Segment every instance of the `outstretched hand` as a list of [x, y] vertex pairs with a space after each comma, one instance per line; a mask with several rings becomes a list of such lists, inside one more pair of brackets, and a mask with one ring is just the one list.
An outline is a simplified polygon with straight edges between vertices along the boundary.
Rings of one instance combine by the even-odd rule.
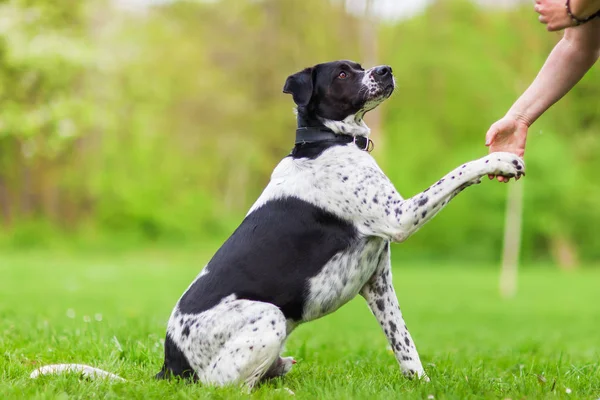
[[[508, 117], [504, 117], [492, 125], [489, 129], [486, 135], [486, 144], [489, 148], [489, 153], [498, 152], [509, 152], [515, 154], [520, 157], [523, 157], [525, 149], [528, 125], [521, 121]], [[498, 182], [508, 182], [510, 178], [501, 176], [497, 176]], [[489, 175], [490, 180], [494, 178], [494, 175]], [[517, 180], [520, 178], [514, 178]]]

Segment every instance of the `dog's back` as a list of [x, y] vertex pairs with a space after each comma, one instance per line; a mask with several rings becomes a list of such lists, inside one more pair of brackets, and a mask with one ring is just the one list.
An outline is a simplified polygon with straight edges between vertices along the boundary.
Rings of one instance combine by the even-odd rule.
[[206, 267], [207, 272], [198, 278], [185, 293], [179, 303], [179, 311], [186, 314], [199, 314], [213, 307], [228, 295], [235, 294], [237, 298], [267, 302], [278, 306], [287, 318], [298, 320], [301, 319], [303, 295], [307, 288], [307, 279], [315, 274], [336, 254], [346, 249], [356, 240], [357, 232], [352, 224], [312, 204], [296, 198], [288, 197], [271, 200], [249, 214], [233, 234], [220, 248]]

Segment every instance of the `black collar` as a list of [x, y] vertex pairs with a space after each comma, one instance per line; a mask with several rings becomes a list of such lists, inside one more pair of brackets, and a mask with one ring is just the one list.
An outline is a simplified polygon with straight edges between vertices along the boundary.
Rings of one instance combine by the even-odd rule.
[[301, 127], [296, 129], [296, 138], [295, 145], [301, 144], [325, 142], [354, 143], [361, 150], [369, 152], [373, 150], [375, 144], [369, 138], [362, 136], [353, 136], [341, 134], [337, 134], [328, 128], [324, 127]]

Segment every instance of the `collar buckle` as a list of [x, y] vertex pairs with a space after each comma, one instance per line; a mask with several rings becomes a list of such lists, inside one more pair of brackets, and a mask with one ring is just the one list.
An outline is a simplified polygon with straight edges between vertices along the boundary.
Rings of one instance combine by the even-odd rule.
[[361, 150], [365, 151], [369, 153], [374, 149], [374, 143], [370, 138], [364, 137], [365, 141], [364, 145], [361, 144], [363, 143], [359, 143], [357, 142], [357, 138], [355, 135], [353, 138], [353, 143]]

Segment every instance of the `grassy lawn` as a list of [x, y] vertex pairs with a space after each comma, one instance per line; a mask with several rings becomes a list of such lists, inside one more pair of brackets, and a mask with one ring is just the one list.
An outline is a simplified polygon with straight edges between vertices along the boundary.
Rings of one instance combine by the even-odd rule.
[[[298, 399], [370, 399], [485, 398], [512, 399], [567, 398], [600, 399], [600, 268], [566, 274], [549, 267], [525, 267], [520, 275], [519, 294], [514, 300], [504, 301], [497, 296], [497, 270], [489, 266], [403, 264], [396, 262], [394, 269], [395, 284], [406, 320], [432, 382], [422, 383], [404, 379], [380, 329], [362, 299], [358, 298], [332, 315], [297, 329], [288, 341], [286, 353], [295, 356], [298, 363], [286, 378], [263, 385], [251, 395], [256, 398], [290, 398], [282, 388], [290, 388]], [[165, 324], [174, 303], [207, 260], [210, 253], [201, 250], [196, 253], [154, 251], [115, 255], [67, 254], [38, 252], [0, 255], [0, 398], [103, 398], [136, 399], [163, 398], [211, 398], [220, 399], [244, 397], [237, 388], [217, 389], [179, 382], [154, 381], [152, 377], [161, 367]], [[77, 376], [54, 376], [32, 381], [28, 376], [36, 366], [57, 362], [76, 362], [88, 364], [119, 374], [129, 381], [124, 383], [80, 380]]]

